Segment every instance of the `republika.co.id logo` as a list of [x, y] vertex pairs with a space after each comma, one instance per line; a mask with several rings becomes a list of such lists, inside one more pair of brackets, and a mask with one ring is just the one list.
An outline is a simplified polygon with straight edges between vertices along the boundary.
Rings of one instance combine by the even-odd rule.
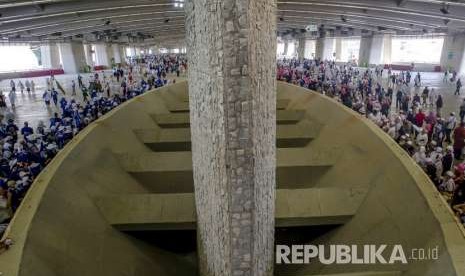
[[276, 264], [307, 264], [318, 261], [323, 264], [327, 265], [338, 264], [406, 264], [411, 260], [421, 261], [422, 260], [437, 260], [439, 257], [438, 247], [426, 249], [419, 248], [415, 248], [406, 253], [401, 245], [394, 245], [390, 246], [386, 245], [294, 245], [290, 246], [286, 245], [276, 245]]

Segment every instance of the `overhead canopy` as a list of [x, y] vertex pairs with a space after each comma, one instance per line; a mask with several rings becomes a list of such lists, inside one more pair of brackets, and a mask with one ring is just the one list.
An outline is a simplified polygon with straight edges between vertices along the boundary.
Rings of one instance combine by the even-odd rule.
[[[114, 0], [48, 0], [24, 1], [5, 0], [0, 2], [0, 35], [7, 41], [15, 41], [80, 40], [114, 42], [165, 42], [183, 40], [185, 34], [184, 25], [185, 18], [184, 11], [185, 0], [134, 0], [130, 1]], [[281, 35], [291, 35], [307, 33], [313, 34], [314, 29], [336, 35], [359, 35], [375, 33], [414, 34], [437, 33], [459, 33], [465, 31], [465, 1], [461, 0], [450, 1], [428, 0], [359, 0], [355, 1], [335, 0], [278, 0], [278, 29]]]

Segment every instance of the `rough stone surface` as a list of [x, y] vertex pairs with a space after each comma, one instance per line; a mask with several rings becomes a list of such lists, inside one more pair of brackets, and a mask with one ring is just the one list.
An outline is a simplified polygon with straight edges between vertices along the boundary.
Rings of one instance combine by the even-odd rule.
[[186, 2], [187, 24], [186, 22], [189, 65], [189, 82], [193, 163], [199, 239], [199, 256], [202, 275], [255, 275], [272, 275], [273, 264], [275, 176], [276, 102], [275, 64], [276, 60], [276, 24], [275, 20], [276, 2], [272, 0], [258, 0], [254, 1], [238, 0], [232, 1], [192, 0]]

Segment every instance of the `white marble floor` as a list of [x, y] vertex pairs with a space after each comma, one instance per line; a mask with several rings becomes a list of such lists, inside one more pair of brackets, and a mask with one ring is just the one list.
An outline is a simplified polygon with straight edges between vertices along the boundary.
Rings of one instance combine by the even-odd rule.
[[[26, 120], [31, 126], [35, 127], [41, 119], [46, 123], [52, 115], [60, 110], [59, 108], [52, 103], [49, 108], [47, 108], [43, 99], [42, 96], [46, 88], [47, 77], [41, 77], [37, 78], [30, 78], [29, 81], [33, 80], [35, 84], [35, 93], [20, 92], [17, 85], [16, 86], [16, 108], [12, 110], [8, 96], [10, 89], [10, 80], [4, 80], [0, 82], [0, 91], [4, 92], [8, 108], [0, 111], [0, 113], [7, 117], [13, 117], [20, 128]], [[64, 88], [67, 93], [64, 96], [59, 90], [59, 100], [63, 97], [67, 98], [67, 100], [74, 98], [82, 103], [83, 99], [81, 91], [77, 88], [77, 96], [72, 96], [72, 91], [71, 84], [74, 79], [77, 87], [77, 75], [59, 75], [54, 77]], [[114, 81], [111, 89], [112, 93], [120, 93], [120, 84]], [[85, 84], [89, 82], [88, 81], [93, 74], [81, 74]], [[185, 79], [185, 77], [176, 78], [176, 75], [169, 75], [167, 79], [175, 79], [178, 81]], [[112, 76], [110, 70], [103, 73], [108, 77]], [[14, 79], [16, 84], [20, 80], [24, 83], [27, 79]], [[100, 73], [100, 79], [103, 79], [102, 73]]]
[[[52, 104], [50, 108], [46, 108], [42, 95], [46, 86], [46, 77], [39, 78], [32, 78], [36, 84], [36, 89], [35, 93], [30, 93], [17, 91], [16, 108], [12, 110], [7, 96], [10, 89], [9, 80], [4, 80], [0, 82], [0, 89], [5, 94], [8, 108], [0, 112], [10, 116], [14, 116], [15, 120], [19, 126], [22, 126], [23, 122], [28, 121], [33, 127], [41, 120], [48, 121], [49, 117], [55, 112], [60, 110]], [[433, 88], [443, 95], [444, 101], [444, 105], [443, 114], [447, 114], [454, 111], [458, 114], [458, 107], [465, 97], [465, 87], [462, 91], [461, 95], [457, 96], [454, 95], [455, 88], [455, 84], [447, 83], [443, 83], [443, 73], [422, 73], [422, 83], [423, 87], [419, 90], [420, 95], [424, 85]], [[60, 93], [60, 97], [71, 98], [71, 79], [77, 81], [77, 75], [60, 75], [55, 77], [60, 82], [67, 92], [66, 96]], [[112, 89], [113, 93], [119, 93], [119, 84], [114, 83]], [[78, 89], [76, 99], [82, 102], [82, 95]], [[92, 74], [81, 74], [86, 82]], [[186, 77], [177, 78], [174, 76], [169, 76], [170, 79], [182, 80]], [[387, 81], [385, 77], [382, 85], [386, 86]], [[107, 76], [111, 76], [111, 72], [104, 72]], [[20, 79], [24, 83], [27, 79]], [[416, 92], [412, 87], [412, 93]], [[13, 80], [17, 83], [19, 79]]]

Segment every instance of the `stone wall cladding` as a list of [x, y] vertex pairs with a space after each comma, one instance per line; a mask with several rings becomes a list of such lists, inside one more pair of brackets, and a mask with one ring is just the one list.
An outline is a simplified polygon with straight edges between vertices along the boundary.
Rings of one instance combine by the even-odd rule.
[[186, 26], [189, 66], [189, 80], [192, 144], [195, 188], [198, 222], [199, 244], [199, 256], [202, 275], [258, 275], [272, 275], [274, 235], [276, 102], [275, 64], [276, 60], [276, 24], [275, 20], [276, 2], [268, 0], [239, 0], [231, 1], [191, 0], [186, 3]]

